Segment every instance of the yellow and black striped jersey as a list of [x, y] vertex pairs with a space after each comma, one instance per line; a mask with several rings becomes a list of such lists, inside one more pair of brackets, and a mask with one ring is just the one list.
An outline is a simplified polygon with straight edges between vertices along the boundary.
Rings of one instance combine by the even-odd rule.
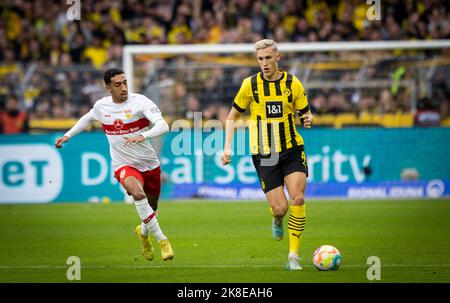
[[309, 108], [306, 93], [299, 79], [292, 75], [283, 71], [282, 77], [275, 81], [269, 81], [264, 79], [261, 72], [245, 79], [233, 102], [233, 107], [240, 112], [244, 112], [249, 105], [251, 114], [249, 122], [250, 138], [250, 148], [252, 154], [268, 154], [272, 151], [281, 152], [296, 146], [304, 144], [303, 139], [297, 131], [294, 122], [296, 110], [302, 113], [308, 112]]

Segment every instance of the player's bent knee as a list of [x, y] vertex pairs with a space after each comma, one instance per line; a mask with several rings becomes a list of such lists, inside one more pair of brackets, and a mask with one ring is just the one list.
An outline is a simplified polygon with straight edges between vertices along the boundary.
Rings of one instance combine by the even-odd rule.
[[143, 192], [139, 191], [136, 191], [138, 192], [131, 193], [131, 194], [135, 200], [139, 201], [145, 199], [147, 197], [145, 193], [142, 191]]
[[276, 206], [272, 207], [272, 210], [274, 217], [279, 218], [284, 217], [286, 214], [288, 210], [288, 207], [286, 206]]
[[295, 196], [295, 197], [292, 201], [292, 205], [303, 205], [305, 203], [304, 196], [302, 193], [301, 195], [299, 195]]

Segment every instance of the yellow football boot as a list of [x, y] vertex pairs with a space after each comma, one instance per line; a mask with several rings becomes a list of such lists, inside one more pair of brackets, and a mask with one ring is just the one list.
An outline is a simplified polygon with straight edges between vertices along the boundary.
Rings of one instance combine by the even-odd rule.
[[159, 242], [161, 253], [161, 258], [164, 260], [169, 260], [173, 259], [174, 255], [174, 252], [168, 239], [164, 239], [166, 240], [162, 240]]
[[149, 236], [146, 237], [142, 235], [141, 230], [141, 225], [138, 225], [135, 230], [135, 232], [140, 241], [141, 245], [141, 252], [144, 257], [148, 260], [150, 261], [153, 260], [153, 249], [152, 244], [150, 240]]

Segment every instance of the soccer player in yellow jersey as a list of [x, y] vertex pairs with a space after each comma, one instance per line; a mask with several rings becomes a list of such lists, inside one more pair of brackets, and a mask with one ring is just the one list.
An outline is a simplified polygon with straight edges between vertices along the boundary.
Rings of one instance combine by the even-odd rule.
[[[255, 75], [244, 79], [240, 89], [235, 98], [227, 120], [226, 135], [222, 164], [227, 166], [231, 161], [231, 144], [234, 134], [234, 123], [249, 106], [251, 115], [249, 120], [250, 142], [250, 147], [254, 164], [263, 190], [269, 203], [269, 208], [273, 217], [272, 224], [272, 232], [275, 240], [281, 240], [284, 234], [283, 219], [290, 208], [290, 214], [288, 222], [289, 246], [288, 262], [286, 268], [290, 270], [301, 270], [300, 259], [298, 255], [306, 220], [304, 195], [308, 172], [307, 161], [304, 149], [304, 142], [294, 126], [297, 113], [304, 127], [311, 128], [313, 116], [309, 108], [305, 91], [300, 81], [294, 76], [277, 68], [281, 56], [275, 41], [268, 39], [264, 39], [255, 43], [256, 55], [261, 71]], [[289, 195], [289, 202], [286, 197], [283, 188], [285, 184]]]

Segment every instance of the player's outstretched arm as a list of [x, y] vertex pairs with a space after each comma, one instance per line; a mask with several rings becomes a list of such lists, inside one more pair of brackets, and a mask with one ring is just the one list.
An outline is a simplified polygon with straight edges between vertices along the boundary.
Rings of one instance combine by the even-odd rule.
[[226, 123], [226, 129], [225, 142], [223, 154], [221, 159], [223, 165], [228, 165], [231, 161], [231, 152], [232, 154], [231, 146], [231, 142], [233, 139], [235, 126], [235, 122], [239, 119], [241, 114], [233, 107], [232, 107], [228, 116]]
[[90, 111], [79, 119], [75, 125], [61, 137], [57, 138], [55, 142], [55, 147], [58, 148], [62, 148], [63, 144], [67, 142], [72, 137], [86, 129], [94, 119], [93, 116], [92, 112]]

